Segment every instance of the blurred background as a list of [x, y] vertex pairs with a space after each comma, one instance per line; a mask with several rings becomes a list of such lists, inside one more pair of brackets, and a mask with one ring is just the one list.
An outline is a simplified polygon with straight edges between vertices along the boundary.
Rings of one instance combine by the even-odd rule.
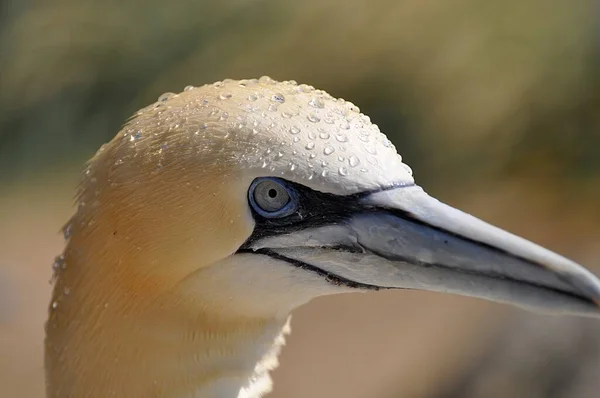
[[[0, 0], [0, 396], [43, 398], [42, 344], [53, 257], [61, 252], [63, 243], [59, 230], [71, 214], [75, 187], [82, 163], [115, 134], [132, 112], [154, 101], [161, 93], [229, 78], [239, 79], [268, 75], [277, 80], [295, 79], [356, 103], [392, 139], [427, 191], [440, 199], [570, 257], [600, 274], [600, 4], [592, 0], [427, 0], [309, 0], [297, 1], [259, 0]], [[276, 372], [273, 398], [328, 397], [364, 398], [600, 397], [600, 321], [540, 316], [476, 300], [420, 292], [388, 292], [317, 299], [294, 314], [291, 334]]]

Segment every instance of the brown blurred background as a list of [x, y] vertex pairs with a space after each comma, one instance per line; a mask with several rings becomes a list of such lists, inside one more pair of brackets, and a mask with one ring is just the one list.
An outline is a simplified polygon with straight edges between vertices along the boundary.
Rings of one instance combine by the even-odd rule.
[[[43, 397], [42, 343], [52, 259], [63, 249], [59, 229], [68, 218], [80, 165], [103, 143], [113, 136], [128, 116], [163, 93], [227, 78], [271, 77], [307, 83], [354, 102], [390, 137], [415, 172], [418, 182], [438, 198], [573, 258], [600, 274], [600, 4], [592, 0], [426, 0], [308, 0], [300, 1], [258, 0], [0, 0], [0, 397]], [[475, 300], [428, 293], [390, 292], [320, 299], [297, 311], [275, 380], [274, 398], [336, 397], [361, 398], [600, 397], [600, 321], [541, 316]]]

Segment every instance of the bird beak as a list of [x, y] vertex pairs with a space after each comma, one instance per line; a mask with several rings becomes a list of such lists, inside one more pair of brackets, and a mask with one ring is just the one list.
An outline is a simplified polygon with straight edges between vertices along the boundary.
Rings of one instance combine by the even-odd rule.
[[416, 289], [450, 293], [487, 299], [545, 312], [600, 316], [600, 281], [591, 273], [577, 264], [561, 256], [442, 203], [428, 195], [418, 185], [373, 193], [359, 198], [351, 215], [331, 223], [259, 240], [253, 246], [254, 251], [266, 250], [271, 255], [319, 272], [340, 283], [366, 287]]

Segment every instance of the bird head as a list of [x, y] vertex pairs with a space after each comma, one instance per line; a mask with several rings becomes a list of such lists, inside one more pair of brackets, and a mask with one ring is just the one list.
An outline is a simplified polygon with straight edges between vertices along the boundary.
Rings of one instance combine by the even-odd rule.
[[286, 312], [318, 295], [384, 289], [418, 289], [472, 296], [543, 311], [589, 315], [599, 313], [600, 283], [592, 274], [572, 261], [435, 200], [416, 184], [411, 171], [386, 136], [355, 105], [309, 86], [263, 78], [256, 80], [226, 81], [200, 87], [189, 87], [179, 94], [166, 94], [131, 118], [117, 136], [100, 150], [88, 164], [79, 197], [81, 209], [71, 223], [74, 239], [86, 239], [95, 251], [114, 258], [115, 283], [138, 295], [179, 287], [188, 299], [234, 309], [241, 313]]

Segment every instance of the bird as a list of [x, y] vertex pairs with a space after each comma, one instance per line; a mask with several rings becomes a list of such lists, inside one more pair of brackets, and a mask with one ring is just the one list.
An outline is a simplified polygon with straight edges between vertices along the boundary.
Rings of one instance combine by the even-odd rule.
[[64, 228], [66, 247], [53, 263], [54, 285], [45, 328], [46, 397], [183, 397], [254, 398], [263, 396], [273, 388], [269, 374], [278, 364], [277, 357], [288, 333], [291, 312], [314, 298], [333, 294], [396, 289], [415, 289], [462, 295], [515, 305], [532, 311], [595, 317], [600, 313], [600, 282], [590, 271], [570, 260], [454, 208], [428, 195], [415, 181], [413, 173], [387, 137], [356, 105], [306, 84], [263, 77], [258, 79], [226, 80], [161, 95], [156, 102], [136, 112], [111, 141], [101, 147], [84, 167], [77, 195], [77, 210]]

